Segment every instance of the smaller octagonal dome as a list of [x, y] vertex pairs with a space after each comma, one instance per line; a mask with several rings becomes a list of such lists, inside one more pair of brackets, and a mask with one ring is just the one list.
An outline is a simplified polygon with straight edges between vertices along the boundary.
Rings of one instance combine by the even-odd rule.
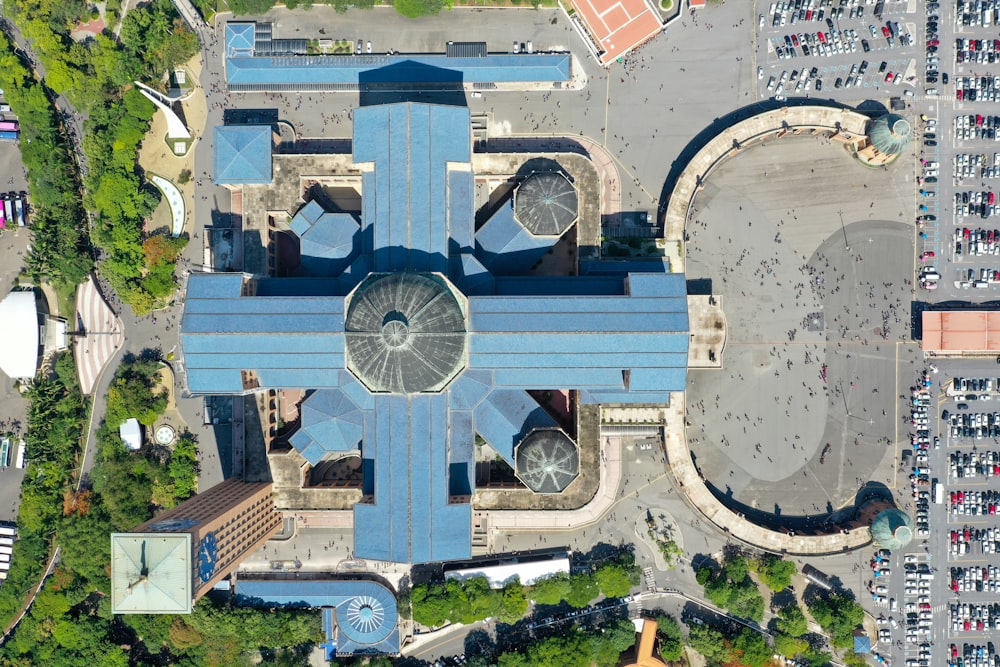
[[516, 448], [515, 453], [516, 474], [529, 488], [538, 493], [559, 493], [565, 490], [579, 474], [579, 453], [576, 444], [560, 429], [536, 429], [526, 436]]
[[901, 116], [894, 114], [885, 114], [872, 122], [869, 132], [870, 139], [875, 148], [883, 154], [900, 154], [911, 140], [912, 130], [910, 123]]
[[556, 172], [543, 172], [530, 175], [517, 189], [514, 195], [514, 214], [519, 223], [532, 234], [539, 236], [560, 236], [578, 219], [578, 197], [574, 186], [564, 174]]
[[890, 508], [879, 513], [873, 521], [871, 527], [872, 538], [879, 546], [892, 550], [900, 549], [906, 546], [912, 541], [914, 534], [914, 523], [910, 516], [898, 508]]

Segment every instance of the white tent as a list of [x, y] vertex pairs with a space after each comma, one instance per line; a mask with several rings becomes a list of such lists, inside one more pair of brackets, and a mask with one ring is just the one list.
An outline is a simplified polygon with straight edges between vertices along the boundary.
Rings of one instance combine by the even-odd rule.
[[0, 345], [0, 370], [13, 379], [32, 378], [36, 373], [38, 361], [39, 333], [38, 316], [34, 293], [30, 291], [16, 291], [10, 293], [0, 304], [0, 322], [4, 323], [4, 339]]
[[134, 451], [139, 450], [142, 444], [142, 431], [141, 426], [136, 418], [130, 418], [121, 424], [119, 430], [121, 438], [127, 449]]

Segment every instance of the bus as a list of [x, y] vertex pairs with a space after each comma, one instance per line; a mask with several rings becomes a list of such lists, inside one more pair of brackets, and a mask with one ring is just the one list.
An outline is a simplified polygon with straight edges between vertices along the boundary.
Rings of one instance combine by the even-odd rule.
[[13, 546], [14, 538], [10, 537], [0, 537], [0, 547], [7, 546]]
[[16, 526], [2, 525], [0, 528], [0, 536], [7, 536], [12, 538], [17, 535], [17, 530]]
[[19, 132], [19, 123], [16, 121], [0, 121], [0, 131]]
[[15, 200], [15, 211], [17, 218], [17, 223], [20, 228], [26, 226], [25, 207], [23, 197], [18, 196]]
[[11, 225], [16, 224], [15, 212], [14, 203], [8, 198], [4, 198], [3, 203], [4, 211], [6, 220], [10, 221]]
[[8, 555], [12, 554], [12, 547], [10, 546], [0, 546], [0, 554], [8, 554]]
[[944, 504], [944, 488], [942, 484], [936, 480], [934, 482], [934, 498], [936, 504]]
[[8, 467], [10, 464], [10, 458], [11, 440], [8, 438], [4, 438], [0, 443], [0, 467]]
[[19, 440], [17, 453], [15, 466], [20, 469], [25, 468], [25, 458], [26, 444], [23, 438]]

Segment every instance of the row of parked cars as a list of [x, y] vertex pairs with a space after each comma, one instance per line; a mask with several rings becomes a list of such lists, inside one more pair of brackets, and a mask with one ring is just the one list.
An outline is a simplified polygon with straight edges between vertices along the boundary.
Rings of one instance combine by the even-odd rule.
[[1000, 589], [1000, 575], [996, 566], [977, 566], [971, 567], [950, 567], [950, 587], [953, 592], [964, 592], [968, 591], [983, 592], [995, 592]]
[[792, 58], [797, 57], [800, 49], [803, 56], [823, 56], [827, 57], [839, 54], [857, 52], [859, 42], [864, 52], [869, 52], [872, 48], [866, 39], [859, 39], [857, 31], [852, 29], [839, 30], [832, 28], [828, 31], [810, 32], [784, 35], [783, 40], [773, 36], [771, 40], [779, 59]]
[[1000, 101], [1000, 76], [994, 76], [990, 74], [985, 75], [965, 76], [954, 76], [955, 96], [958, 101], [988, 101], [993, 102]]
[[1000, 630], [1000, 603], [981, 604], [953, 603], [949, 606], [953, 632], [981, 632], [987, 629], [995, 629]]
[[996, 141], [1000, 139], [998, 132], [1000, 128], [1000, 116], [975, 114], [963, 114], [955, 117], [954, 126], [956, 140], [962, 140], [983, 139]]
[[[834, 7], [833, 0], [784, 0], [780, 2], [772, 2], [769, 7], [768, 14], [771, 18], [771, 27], [779, 27], [790, 23], [794, 25], [798, 22], [821, 21], [826, 20], [829, 24], [834, 19], [841, 19], [845, 18], [856, 19], [864, 18], [865, 8], [858, 0], [845, 0]], [[766, 18], [762, 13], [759, 18], [760, 28], [764, 25]]]
[[955, 193], [955, 212], [958, 217], [974, 216], [978, 215], [982, 218], [998, 215], [996, 197], [994, 191], [986, 191], [961, 191]]
[[1000, 230], [990, 230], [982, 228], [971, 229], [966, 227], [955, 228], [954, 237], [956, 255], [962, 255], [964, 251], [973, 256], [994, 255], [1000, 254]]
[[985, 153], [960, 153], [955, 156], [954, 167], [954, 178], [958, 180], [975, 178], [988, 179], [1000, 177], [1000, 153], [993, 153], [992, 158]]
[[[995, 380], [991, 377], [965, 377], [955, 376], [948, 385], [947, 392], [949, 396], [958, 395], [963, 395], [969, 392], [992, 392], [995, 386], [1000, 391], [1000, 376]], [[994, 230], [991, 234], [996, 235], [998, 243], [1000, 241], [1000, 231]], [[968, 229], [963, 237], [967, 240], [969, 239]]]
[[995, 451], [973, 451], [969, 452], [954, 452], [949, 455], [949, 472], [952, 480], [958, 479], [980, 477], [1000, 477], [1000, 454]]
[[982, 412], [958, 414], [954, 413], [946, 417], [947, 411], [942, 414], [942, 421], [950, 426], [952, 439], [980, 439], [990, 437], [1000, 437], [1000, 413], [994, 412]]
[[955, 11], [956, 27], [973, 27], [977, 26], [988, 27], [1000, 24], [1000, 5], [994, 0], [956, 0]]
[[1000, 502], [1000, 492], [989, 490], [958, 490], [950, 493], [949, 513], [953, 515], [972, 516], [995, 516], [997, 507]]
[[986, 646], [963, 643], [961, 649], [953, 642], [948, 649], [949, 655], [948, 667], [1000, 667], [1000, 655], [995, 652], [993, 642], [988, 642]]
[[986, 39], [956, 38], [955, 43], [955, 64], [972, 63], [987, 64], [997, 62], [1000, 58], [1000, 39]]

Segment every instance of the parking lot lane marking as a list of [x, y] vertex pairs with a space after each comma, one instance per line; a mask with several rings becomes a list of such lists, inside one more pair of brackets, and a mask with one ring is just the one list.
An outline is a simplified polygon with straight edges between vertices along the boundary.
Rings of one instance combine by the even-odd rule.
[[610, 85], [611, 79], [610, 74], [607, 77], [607, 81], [605, 99], [605, 116], [604, 131], [603, 146], [607, 149], [607, 138], [609, 130], [608, 123], [609, 123], [610, 97]]

